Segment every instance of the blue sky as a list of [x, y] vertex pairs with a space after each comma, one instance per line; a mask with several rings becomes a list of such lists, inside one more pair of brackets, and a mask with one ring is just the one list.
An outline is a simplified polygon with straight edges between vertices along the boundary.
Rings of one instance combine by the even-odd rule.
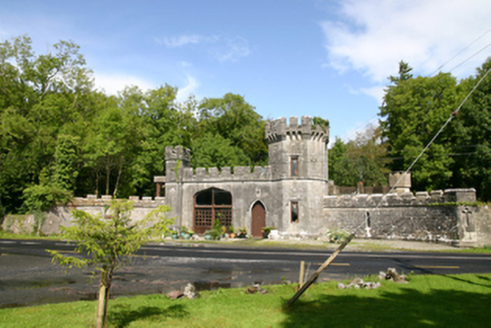
[[491, 53], [491, 2], [487, 0], [352, 0], [348, 1], [320, 0], [230, 0], [104, 1], [0, 0], [0, 41], [26, 34], [31, 37], [37, 54], [49, 53], [52, 45], [60, 40], [72, 40], [80, 46], [89, 67], [93, 70], [96, 86], [113, 95], [127, 85], [137, 85], [144, 90], [168, 84], [179, 88], [178, 100], [183, 101], [192, 94], [198, 99], [220, 97], [229, 92], [242, 95], [264, 119], [305, 115], [326, 117], [331, 123], [331, 137], [352, 138], [370, 123], [375, 123], [388, 76], [397, 74], [399, 60], [405, 60], [414, 68], [413, 74], [427, 76], [440, 69], [461, 78], [475, 74], [475, 70]]

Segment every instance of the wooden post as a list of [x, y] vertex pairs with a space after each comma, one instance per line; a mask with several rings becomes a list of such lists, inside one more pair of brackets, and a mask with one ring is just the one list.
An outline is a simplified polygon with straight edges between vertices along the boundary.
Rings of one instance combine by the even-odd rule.
[[337, 256], [346, 246], [354, 237], [354, 233], [351, 233], [346, 239], [336, 250], [319, 268], [297, 292], [285, 305], [286, 308], [290, 307], [310, 286], [318, 277], [322, 271], [326, 269], [333, 261]]
[[303, 284], [304, 280], [304, 275], [305, 261], [301, 261], [300, 266], [299, 284], [299, 288], [301, 288]]

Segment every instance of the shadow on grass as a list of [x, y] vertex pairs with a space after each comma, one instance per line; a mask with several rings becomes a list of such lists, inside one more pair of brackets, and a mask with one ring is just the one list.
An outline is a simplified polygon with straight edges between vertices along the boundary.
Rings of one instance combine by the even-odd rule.
[[[491, 294], [484, 288], [483, 293], [475, 292], [435, 289], [425, 292], [403, 287], [399, 292], [380, 292], [375, 295], [373, 290], [351, 290], [335, 295], [322, 295], [314, 301], [299, 300], [288, 310], [284, 310], [288, 318], [282, 323], [281, 327], [423, 327], [427, 326], [438, 327], [484, 327], [489, 326], [489, 306], [491, 302]], [[483, 287], [491, 287], [491, 283], [487, 278], [480, 281]]]
[[478, 286], [487, 288], [491, 288], [491, 285], [490, 280], [488, 277], [477, 275], [477, 279], [478, 278], [481, 280], [485, 280], [481, 283], [482, 282], [474, 282], [470, 280], [463, 279], [459, 277], [448, 275], [442, 275], [442, 277], [448, 278], [454, 280]]
[[180, 304], [176, 304], [165, 308], [144, 306], [140, 307], [135, 310], [128, 309], [124, 306], [115, 306], [113, 310], [111, 310], [108, 317], [108, 321], [116, 327], [126, 327], [132, 322], [140, 320], [145, 320], [149, 321], [162, 322], [167, 318], [184, 318], [189, 315], [189, 312], [185, 310], [184, 306]]

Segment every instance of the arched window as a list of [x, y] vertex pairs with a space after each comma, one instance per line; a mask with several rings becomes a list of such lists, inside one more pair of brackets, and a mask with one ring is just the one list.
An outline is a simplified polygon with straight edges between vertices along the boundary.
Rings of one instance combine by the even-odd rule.
[[230, 227], [232, 220], [232, 196], [230, 192], [215, 188], [210, 188], [196, 194], [194, 198], [194, 231], [197, 233], [202, 233], [212, 228], [214, 220], [219, 219], [222, 226]]

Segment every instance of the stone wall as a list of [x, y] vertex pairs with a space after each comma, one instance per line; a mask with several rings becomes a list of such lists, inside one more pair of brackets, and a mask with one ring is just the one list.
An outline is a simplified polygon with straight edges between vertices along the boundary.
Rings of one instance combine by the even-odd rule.
[[[68, 204], [64, 206], [57, 206], [53, 208], [48, 212], [43, 214], [45, 215], [41, 229], [41, 232], [46, 235], [57, 234], [62, 226], [71, 226], [72, 216], [70, 212], [74, 209], [82, 210], [92, 215], [103, 214], [105, 207], [110, 205], [112, 200], [112, 196], [103, 196], [99, 199], [94, 195], [88, 195], [86, 198], [76, 197]], [[133, 222], [141, 220], [151, 211], [159, 205], [165, 205], [165, 197], [157, 197], [153, 200], [152, 197], [142, 197], [141, 199], [137, 196], [131, 196], [129, 200], [133, 201], [134, 209], [131, 214]], [[2, 227], [4, 230], [16, 233], [33, 233], [35, 224], [34, 215], [18, 216], [7, 216], [4, 220]]]
[[[476, 235], [474, 239], [471, 233], [471, 247], [473, 240], [477, 240], [477, 246], [491, 246], [491, 207], [488, 205], [484, 205], [486, 206], [472, 207], [475, 226]], [[472, 230], [472, 220], [469, 225], [464, 221], [465, 223], [462, 228], [464, 229], [471, 228], [467, 230]], [[462, 212], [466, 213], [465, 212], [466, 208], [464, 207]], [[464, 238], [463, 242], [465, 243], [466, 239]]]
[[5, 231], [11, 232], [15, 234], [30, 234], [34, 232], [34, 228], [36, 224], [35, 219], [33, 214], [26, 215], [7, 215], [3, 218], [2, 225], [2, 229]]
[[424, 192], [398, 194], [389, 194], [325, 196], [323, 205], [324, 231], [336, 229], [350, 231], [356, 231], [358, 237], [388, 239], [401, 239], [443, 242], [465, 246], [482, 246], [491, 244], [491, 212], [487, 206], [475, 206], [476, 198], [474, 189], [448, 189], [444, 191], [437, 190], [430, 193]]
[[[230, 182], [221, 186], [245, 196], [234, 200], [234, 227], [245, 226], [250, 230], [250, 221], [251, 207], [258, 199], [265, 199], [266, 217], [266, 225], [277, 227], [283, 238], [314, 238], [322, 236], [328, 230], [336, 230], [357, 231], [357, 237], [367, 238], [415, 240], [437, 242], [443, 242], [460, 246], [482, 246], [491, 245], [491, 208], [487, 205], [477, 206], [473, 204], [475, 193], [474, 189], [452, 189], [430, 193], [422, 192], [415, 194], [407, 193], [400, 196], [396, 194], [382, 195], [348, 195], [323, 197], [323, 204], [311, 203], [300, 209], [300, 217], [297, 223], [290, 222], [289, 217], [283, 218], [280, 213], [288, 213], [289, 200], [293, 198], [295, 193], [315, 193], [318, 187], [308, 183], [299, 185], [292, 181], [288, 187], [282, 186], [278, 190], [289, 190], [288, 194], [276, 194], [272, 184], [259, 182], [252, 184], [242, 184], [238, 182]], [[84, 210], [93, 215], [104, 212], [104, 207], [110, 205], [111, 197], [106, 195], [100, 198], [90, 195], [85, 198], [74, 198], [72, 203], [66, 206], [57, 206], [47, 213], [41, 230], [45, 235], [59, 233], [61, 226], [69, 226], [72, 218], [70, 213], [72, 209]], [[33, 232], [35, 223], [34, 215], [9, 215], [4, 218], [3, 229], [11, 232], [28, 234]], [[155, 207], [166, 203], [165, 198], [161, 197], [154, 199], [147, 197], [140, 198], [135, 196], [130, 198], [134, 203], [133, 220], [140, 220]], [[214, 185], [197, 183], [186, 185], [185, 195], [190, 195]], [[192, 213], [184, 210], [182, 218], [175, 226], [186, 225], [192, 228]], [[312, 211], [308, 216], [305, 211]], [[315, 211], [321, 207], [320, 213]]]

